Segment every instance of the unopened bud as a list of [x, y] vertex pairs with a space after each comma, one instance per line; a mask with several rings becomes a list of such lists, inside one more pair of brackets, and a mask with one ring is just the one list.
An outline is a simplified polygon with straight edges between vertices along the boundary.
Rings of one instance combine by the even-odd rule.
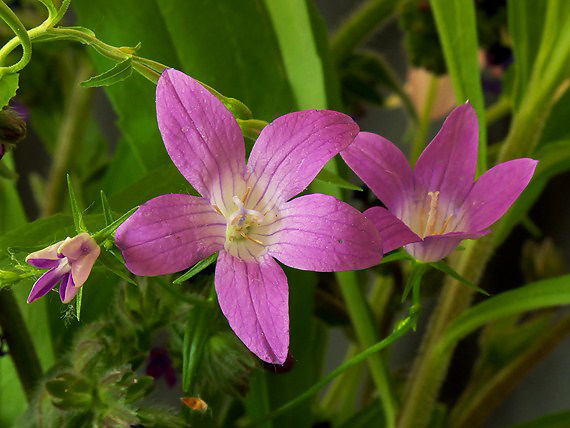
[[26, 134], [26, 123], [16, 111], [8, 107], [0, 110], [0, 159], [9, 149], [24, 138]]

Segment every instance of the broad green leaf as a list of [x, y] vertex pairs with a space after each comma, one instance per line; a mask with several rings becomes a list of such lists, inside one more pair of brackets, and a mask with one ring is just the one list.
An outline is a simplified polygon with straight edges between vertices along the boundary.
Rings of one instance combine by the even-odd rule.
[[277, 36], [287, 75], [289, 79], [296, 102], [297, 109], [324, 109], [328, 107], [325, 79], [322, 60], [319, 51], [313, 32], [308, 2], [304, 0], [265, 0], [264, 2], [267, 8]]
[[544, 20], [547, 2], [546, 1], [526, 0], [507, 0], [509, 32], [512, 41], [513, 53], [515, 60], [513, 65], [515, 69], [515, 87], [513, 100], [513, 104], [517, 109], [522, 95], [526, 89], [538, 51], [543, 30]]
[[93, 87], [110, 86], [126, 79], [131, 76], [132, 72], [132, 60], [129, 58], [117, 64], [110, 69], [104, 72], [85, 81], [80, 83], [80, 86], [87, 87]]
[[13, 74], [3, 75], [0, 79], [0, 109], [7, 105], [11, 98], [15, 96], [18, 88], [19, 82], [19, 75], [17, 73]]
[[191, 278], [197, 274], [216, 261], [218, 253], [215, 253], [210, 256], [198, 262], [182, 275], [177, 278], [173, 281], [173, 284], [178, 284]]
[[537, 419], [533, 421], [515, 425], [511, 428], [566, 428], [570, 426], [570, 411], [563, 412], [542, 417]]
[[570, 304], [570, 274], [558, 277], [531, 283], [517, 289], [505, 292], [490, 298], [470, 308], [453, 321], [440, 339], [437, 345], [437, 350], [444, 351], [471, 332], [492, 321], [511, 315], [533, 310], [559, 305]]
[[478, 47], [474, 4], [473, 0], [432, 0], [430, 4], [433, 11], [446, 62], [455, 94], [458, 103], [463, 103], [468, 100], [476, 111], [479, 128], [479, 137], [477, 171], [478, 176], [486, 170], [486, 130], [484, 105], [478, 61], [477, 51]]
[[362, 191], [362, 188], [356, 186], [345, 180], [336, 174], [326, 169], [322, 169], [315, 178], [315, 180], [341, 188], [358, 191]]

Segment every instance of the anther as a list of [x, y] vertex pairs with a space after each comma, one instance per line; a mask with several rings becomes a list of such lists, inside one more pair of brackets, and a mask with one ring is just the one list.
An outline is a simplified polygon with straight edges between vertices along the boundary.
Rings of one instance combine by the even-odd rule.
[[219, 208], [215, 205], [211, 204], [213, 205], [211, 205], [215, 211], [219, 214], [223, 216], [223, 214]]

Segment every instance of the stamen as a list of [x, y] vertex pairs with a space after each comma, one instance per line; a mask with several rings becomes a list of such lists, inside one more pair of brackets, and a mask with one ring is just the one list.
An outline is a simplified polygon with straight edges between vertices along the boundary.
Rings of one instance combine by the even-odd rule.
[[438, 200], [439, 190], [434, 192], [427, 192], [431, 199], [430, 203], [430, 207], [428, 215], [426, 227], [426, 232], [425, 230], [426, 235], [433, 234], [435, 224], [437, 220], [437, 216]]
[[249, 187], [248, 186], [244, 195], [241, 200], [245, 205], [246, 200], [249, 195], [251, 188]]
[[263, 243], [260, 241], [253, 238], [248, 235], [247, 235], [243, 232], [239, 232], [242, 237], [253, 242], [263, 246]]
[[211, 204], [213, 205], [211, 205], [215, 211], [219, 214], [223, 216], [223, 214], [219, 208], [215, 205]]
[[449, 214], [447, 218], [446, 218], [444, 223], [439, 233], [438, 233], [439, 235], [444, 234], [446, 229], [449, 224], [449, 223], [453, 216], [453, 214]]

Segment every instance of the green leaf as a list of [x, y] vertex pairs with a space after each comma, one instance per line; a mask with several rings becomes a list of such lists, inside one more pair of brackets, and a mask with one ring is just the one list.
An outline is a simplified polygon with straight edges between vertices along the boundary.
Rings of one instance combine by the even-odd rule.
[[138, 207], [134, 207], [126, 213], [113, 222], [96, 233], [91, 236], [99, 244], [105, 240], [111, 235], [112, 235], [119, 226], [132, 214], [138, 209]]
[[119, 261], [110, 251], [102, 251], [98, 257], [98, 261], [110, 271], [116, 275], [120, 278], [134, 285], [138, 284], [132, 279], [130, 275], [125, 268], [124, 264]]
[[479, 287], [470, 281], [464, 278], [446, 263], [444, 261], [440, 260], [441, 261], [428, 263], [429, 265], [438, 270], [453, 278], [459, 282], [478, 292], [483, 294], [489, 297], [489, 293]]
[[526, 311], [561, 305], [570, 304], [570, 274], [558, 277], [531, 283], [517, 289], [505, 292], [490, 298], [477, 305], [470, 308], [453, 321], [437, 343], [437, 350], [444, 351], [471, 332], [488, 323], [497, 319]]
[[14, 74], [3, 75], [0, 79], [0, 109], [9, 104], [10, 99], [14, 97], [19, 86], [19, 74], [16, 73]]
[[358, 191], [362, 191], [362, 188], [352, 184], [342, 178], [336, 174], [326, 169], [322, 169], [314, 179], [320, 182], [333, 185], [339, 188], [341, 188]]
[[102, 189], [100, 192], [102, 207], [106, 225], [110, 225], [113, 221], [113, 217], [111, 209], [107, 198], [106, 195]]
[[446, 62], [458, 104], [469, 100], [477, 115], [479, 130], [479, 137], [477, 171], [478, 176], [486, 170], [486, 130], [484, 105], [478, 61], [478, 48], [474, 2], [470, 0], [433, 0], [429, 2], [433, 11]]
[[183, 350], [183, 362], [182, 387], [184, 392], [191, 395], [195, 391], [192, 389], [202, 362], [202, 356], [205, 345], [209, 337], [208, 332], [211, 325], [212, 318], [214, 317], [214, 309], [212, 305], [196, 305], [188, 314], [188, 318], [184, 335]]
[[117, 64], [110, 69], [100, 74], [80, 83], [80, 86], [87, 87], [95, 87], [110, 86], [126, 79], [132, 74], [132, 62], [131, 58], [129, 58]]
[[67, 183], [69, 195], [72, 214], [75, 227], [77, 233], [88, 232], [84, 222], [81, 210], [79, 208], [78, 204], [73, 188], [69, 174], [67, 174]]
[[191, 278], [197, 274], [216, 261], [217, 257], [217, 253], [215, 253], [210, 256], [198, 262], [185, 273], [174, 280], [172, 284], [178, 284], [183, 282]]
[[566, 411], [542, 417], [541, 417], [533, 421], [515, 425], [511, 428], [567, 428], [570, 424], [570, 411]]

